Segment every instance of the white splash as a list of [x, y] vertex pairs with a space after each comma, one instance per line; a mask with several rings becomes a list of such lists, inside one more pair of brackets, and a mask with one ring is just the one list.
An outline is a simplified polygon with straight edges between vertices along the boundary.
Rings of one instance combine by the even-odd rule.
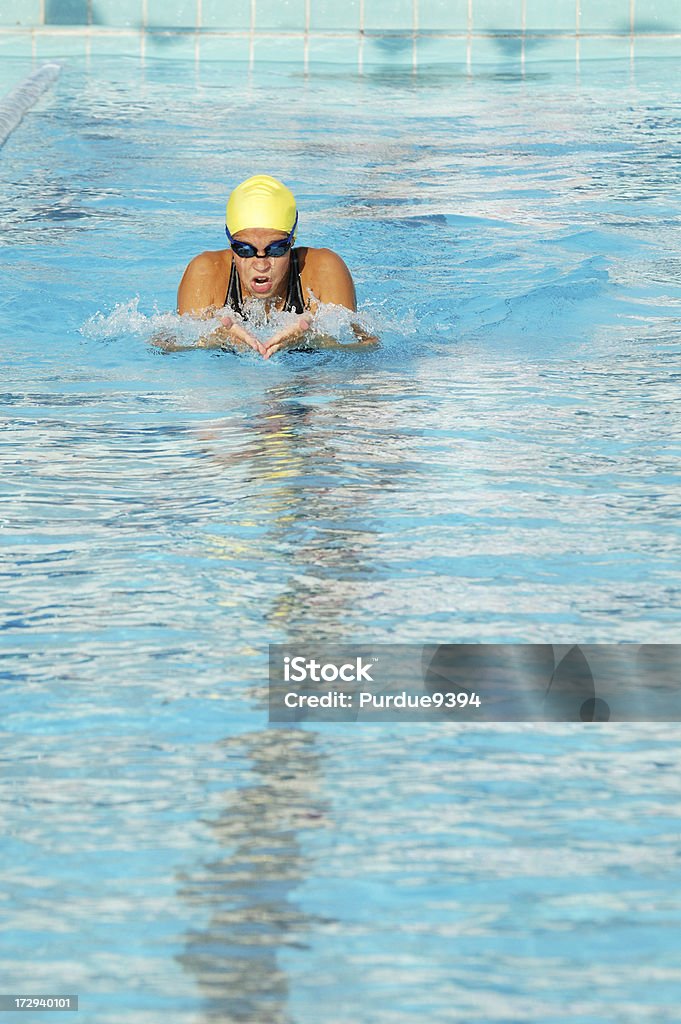
[[195, 342], [209, 330], [211, 321], [199, 320], [189, 316], [181, 317], [173, 312], [162, 312], [155, 310], [151, 315], [147, 315], [139, 310], [139, 296], [124, 303], [118, 303], [110, 313], [98, 311], [81, 326], [80, 333], [85, 337], [98, 340], [110, 341], [131, 335], [140, 337], [151, 341], [155, 335], [171, 335], [188, 344]]
[[[160, 347], [205, 347], [199, 343], [214, 331], [222, 327], [221, 316], [229, 315], [236, 323], [241, 324], [260, 340], [264, 341], [283, 328], [297, 322], [297, 314], [290, 312], [275, 312], [267, 314], [262, 300], [250, 299], [244, 304], [244, 317], [239, 316], [227, 308], [217, 310], [213, 316], [200, 319], [192, 316], [156, 310], [148, 315], [139, 310], [139, 296], [124, 303], [118, 303], [110, 313], [98, 311], [81, 326], [80, 333], [87, 338], [102, 341], [113, 341], [124, 337], [135, 336]], [[383, 329], [396, 327], [376, 311], [366, 309], [355, 313], [342, 306], [331, 304], [320, 304], [313, 317], [313, 330], [317, 335], [334, 337], [340, 344], [357, 342], [357, 338], [352, 325], [356, 325], [368, 334], [380, 335]]]

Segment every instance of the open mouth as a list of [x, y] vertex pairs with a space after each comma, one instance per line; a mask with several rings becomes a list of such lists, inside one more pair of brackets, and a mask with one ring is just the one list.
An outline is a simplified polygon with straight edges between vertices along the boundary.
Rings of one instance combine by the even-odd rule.
[[270, 278], [264, 275], [260, 275], [262, 276], [257, 276], [252, 279], [252, 288], [258, 291], [268, 290], [270, 285]]

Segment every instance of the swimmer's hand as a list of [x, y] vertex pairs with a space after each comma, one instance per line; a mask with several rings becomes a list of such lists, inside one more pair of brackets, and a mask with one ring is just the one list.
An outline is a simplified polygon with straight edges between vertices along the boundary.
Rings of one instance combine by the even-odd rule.
[[[356, 348], [378, 345], [380, 344], [380, 340], [378, 336], [369, 334], [357, 323], [352, 323], [351, 326], [354, 333], [357, 339], [357, 341], [353, 343], [349, 343], [349, 347]], [[348, 347], [347, 343], [345, 347]]]
[[[267, 351], [266, 344], [264, 344], [242, 326], [237, 324], [230, 316], [224, 316], [219, 319], [226, 330], [224, 333], [221, 331], [215, 333], [220, 335], [222, 343], [226, 340], [232, 341], [238, 346], [247, 346], [266, 358]], [[197, 343], [200, 347], [202, 342], [208, 339], [202, 339]], [[207, 347], [205, 344], [201, 347]]]
[[276, 333], [264, 343], [264, 350], [262, 354], [266, 359], [285, 348], [293, 344], [297, 344], [311, 327], [312, 320], [310, 316], [302, 315], [297, 318], [295, 323], [283, 329]]
[[[229, 345], [235, 349], [251, 349], [267, 359], [283, 349], [297, 346], [305, 337], [305, 347], [310, 349], [333, 348], [356, 349], [379, 344], [379, 338], [368, 334], [356, 322], [351, 325], [357, 340], [353, 343], [339, 342], [337, 338], [316, 332], [313, 326], [313, 315], [304, 313], [292, 324], [275, 333], [271, 338], [262, 342], [231, 317], [226, 315], [219, 318], [221, 326], [192, 344], [181, 344], [174, 338], [159, 332], [151, 340], [153, 344], [166, 352], [187, 351], [196, 348], [225, 348]], [[210, 309], [210, 314], [215, 316], [215, 309]]]
[[302, 315], [297, 320], [295, 324], [283, 329], [277, 333], [265, 343], [266, 351], [263, 358], [268, 358], [284, 348], [299, 344], [305, 335], [310, 348], [330, 348], [357, 349], [379, 344], [379, 337], [369, 334], [356, 324], [351, 325], [358, 341], [341, 343], [336, 338], [326, 335], [322, 335], [314, 332], [312, 318], [308, 315]]

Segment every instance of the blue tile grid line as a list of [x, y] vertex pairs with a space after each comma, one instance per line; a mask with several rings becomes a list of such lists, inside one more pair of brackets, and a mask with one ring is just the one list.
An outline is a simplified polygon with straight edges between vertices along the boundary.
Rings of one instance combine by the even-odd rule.
[[[196, 58], [221, 59], [233, 42], [240, 54], [247, 45], [249, 56], [282, 53], [281, 59], [334, 62], [422, 64], [435, 62], [486, 61], [503, 52], [523, 60], [538, 58], [552, 50], [573, 58], [583, 53], [609, 55], [616, 40], [627, 41], [632, 55], [638, 38], [650, 54], [657, 40], [681, 54], [681, 0], [441, 0], [273, 0], [7, 0], [0, 0], [0, 53], [12, 54], [12, 38], [16, 39], [16, 53], [23, 53], [29, 36], [33, 55], [81, 52], [138, 52], [152, 56], [191, 54]], [[173, 37], [178, 42], [175, 48], [162, 45]]]

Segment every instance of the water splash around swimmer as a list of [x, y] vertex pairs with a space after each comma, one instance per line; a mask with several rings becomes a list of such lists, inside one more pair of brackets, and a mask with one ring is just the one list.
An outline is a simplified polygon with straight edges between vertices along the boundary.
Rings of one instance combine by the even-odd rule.
[[[148, 315], [139, 309], [140, 300], [138, 296], [125, 302], [119, 303], [109, 312], [99, 310], [85, 321], [80, 328], [81, 335], [88, 339], [111, 343], [121, 338], [133, 336], [162, 349], [207, 348], [205, 339], [223, 328], [222, 318], [226, 316], [247, 328], [250, 332], [263, 341], [277, 331], [290, 326], [296, 321], [297, 316], [294, 312], [273, 311], [267, 312], [263, 300], [253, 298], [246, 300], [242, 316], [225, 307], [202, 319], [169, 311], [155, 310]], [[315, 339], [332, 338], [339, 345], [356, 343], [357, 339], [352, 327], [353, 322], [370, 334], [381, 334], [396, 327], [377, 307], [356, 312], [331, 304], [320, 304], [312, 320], [312, 330], [304, 345], [315, 348]], [[225, 349], [231, 349], [229, 342], [225, 340]]]

